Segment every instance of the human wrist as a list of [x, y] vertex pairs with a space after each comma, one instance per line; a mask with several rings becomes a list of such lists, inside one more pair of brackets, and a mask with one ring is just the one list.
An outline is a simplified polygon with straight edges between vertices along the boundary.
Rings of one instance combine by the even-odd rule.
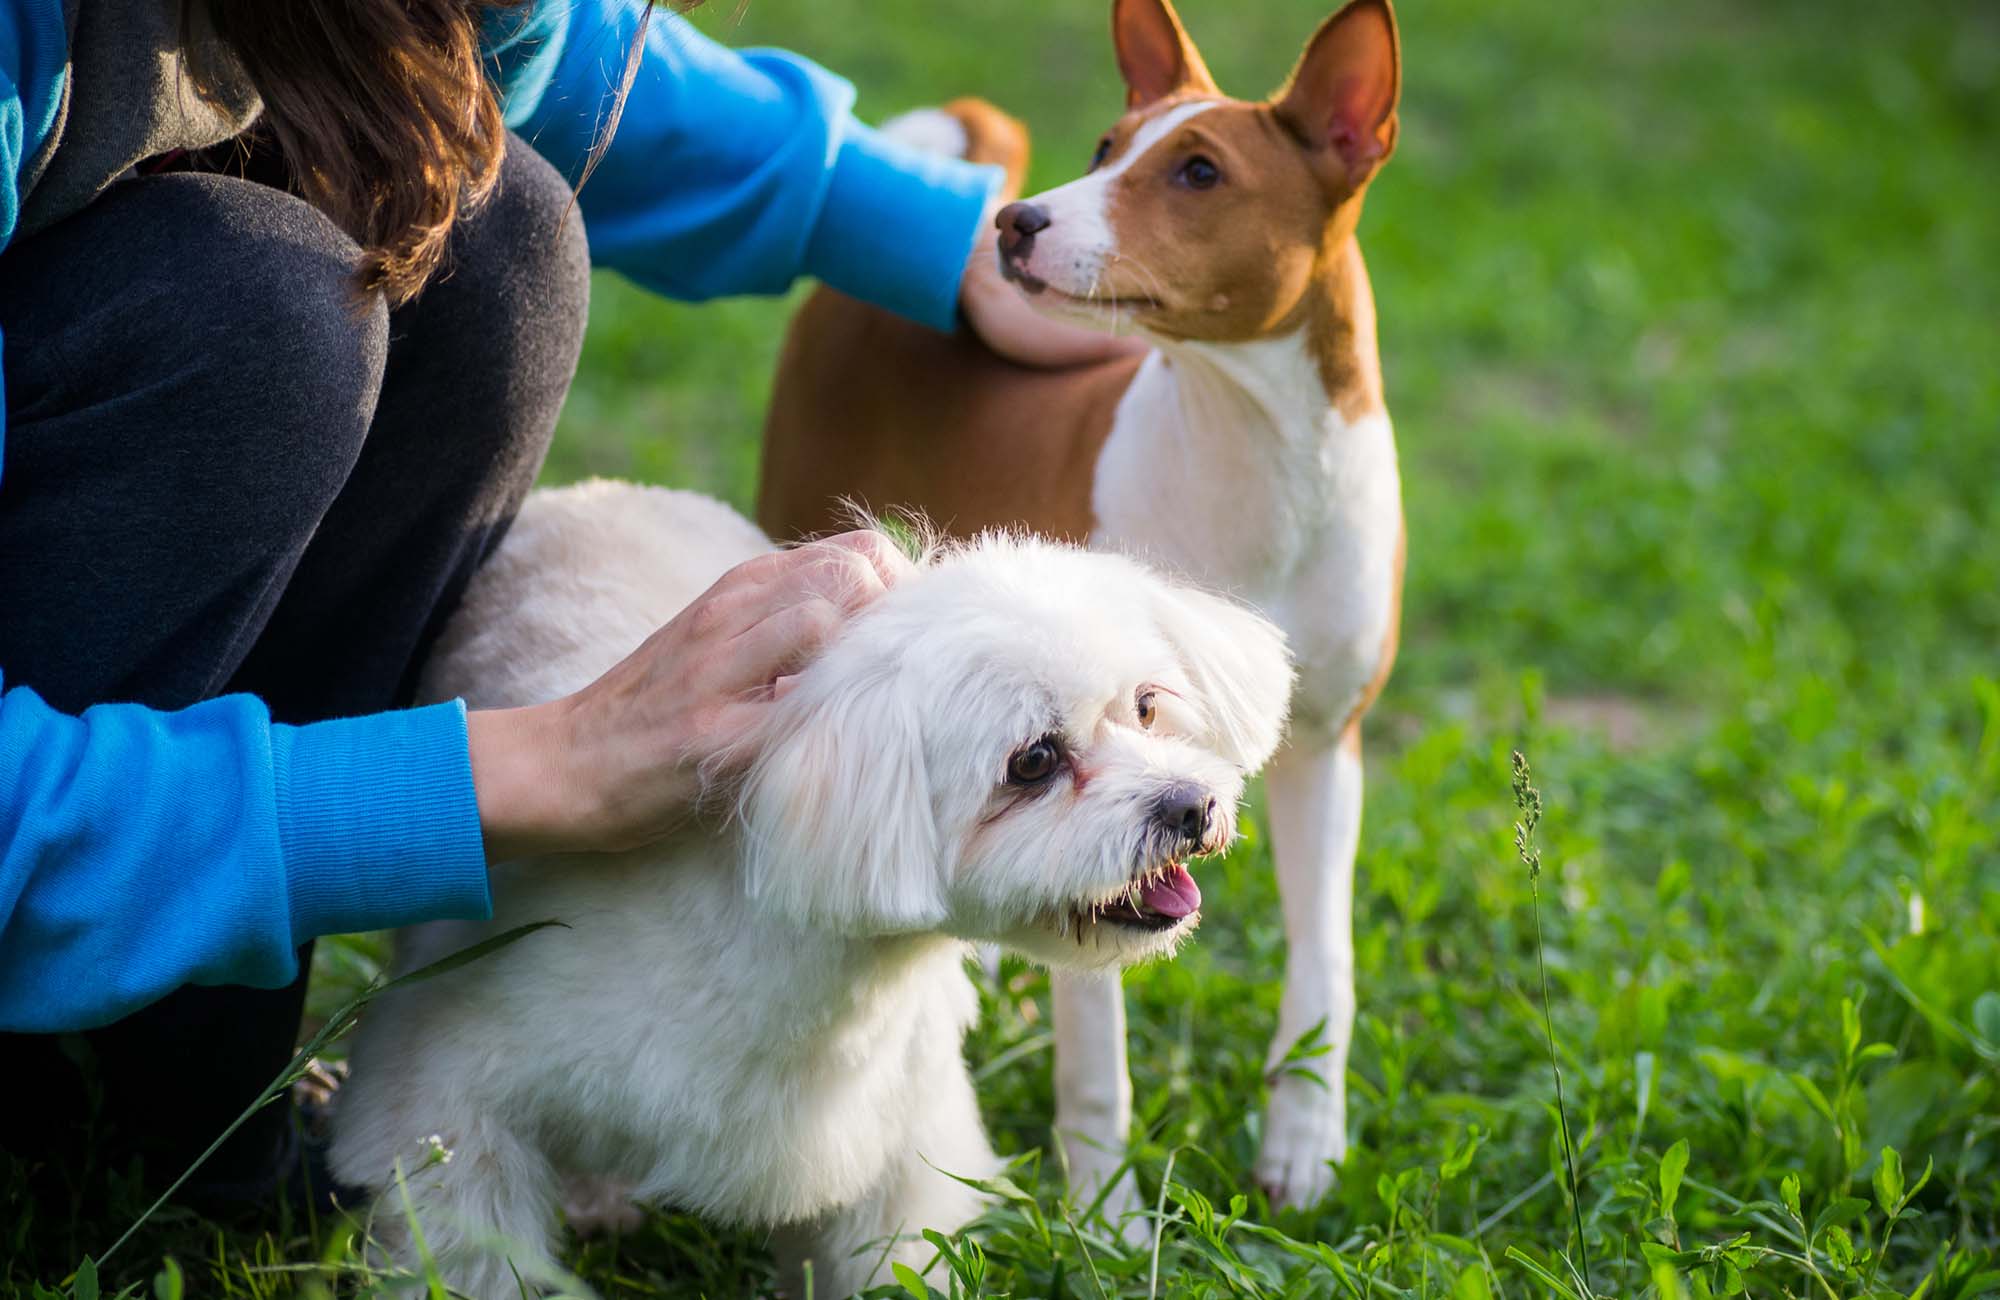
[[467, 714], [467, 737], [482, 833], [489, 862], [496, 863], [538, 854], [586, 849], [591, 818], [578, 783], [572, 779], [573, 749], [569, 737], [567, 700], [526, 707], [474, 711]]
[[956, 280], [969, 250], [985, 223], [985, 212], [1004, 175], [998, 167], [970, 163], [907, 145], [849, 118], [842, 125], [842, 137], [819, 216], [803, 254], [806, 271], [835, 288], [938, 330], [954, 329], [959, 294]]

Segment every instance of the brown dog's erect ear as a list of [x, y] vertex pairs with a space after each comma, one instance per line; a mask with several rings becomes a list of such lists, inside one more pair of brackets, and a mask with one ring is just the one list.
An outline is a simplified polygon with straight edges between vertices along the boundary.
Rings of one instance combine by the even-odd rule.
[[1220, 93], [1201, 58], [1168, 0], [1113, 0], [1113, 37], [1119, 66], [1128, 87], [1127, 107], [1131, 109], [1178, 92]]
[[1363, 184], [1393, 151], [1397, 133], [1396, 108], [1400, 83], [1400, 53], [1394, 16], [1388, 0], [1352, 0], [1316, 31], [1287, 84], [1274, 98], [1279, 115], [1312, 148], [1331, 148], [1344, 165], [1350, 185]]

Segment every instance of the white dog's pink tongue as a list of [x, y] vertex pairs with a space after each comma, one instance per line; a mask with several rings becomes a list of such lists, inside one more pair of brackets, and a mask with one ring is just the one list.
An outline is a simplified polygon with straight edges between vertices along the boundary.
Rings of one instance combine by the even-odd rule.
[[1140, 896], [1143, 907], [1155, 913], [1174, 918], [1186, 917], [1200, 908], [1201, 892], [1190, 874], [1182, 865], [1174, 864], [1161, 878], [1149, 880], [1143, 887]]

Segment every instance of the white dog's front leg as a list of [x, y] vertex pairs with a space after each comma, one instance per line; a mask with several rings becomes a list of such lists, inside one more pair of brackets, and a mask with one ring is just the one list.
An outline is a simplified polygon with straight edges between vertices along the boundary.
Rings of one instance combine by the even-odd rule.
[[787, 1297], [804, 1297], [804, 1261], [812, 1260], [813, 1295], [821, 1300], [837, 1300], [895, 1280], [890, 1265], [900, 1263], [921, 1271], [937, 1252], [920, 1234], [926, 1229], [953, 1235], [980, 1213], [985, 1197], [958, 1179], [988, 1180], [1001, 1168], [984, 1129], [969, 1073], [956, 1055], [924, 1075], [908, 1152], [895, 1160], [874, 1193], [811, 1224], [778, 1234], [773, 1240], [780, 1262], [780, 1280]]
[[524, 1281], [531, 1296], [561, 1279], [552, 1252], [558, 1179], [542, 1155], [507, 1131], [473, 1122], [462, 1135], [448, 1135], [449, 1162], [424, 1165], [413, 1159], [401, 1186], [392, 1183], [378, 1194], [371, 1212], [373, 1239], [399, 1267], [421, 1273], [421, 1253], [408, 1230], [413, 1216], [424, 1234], [424, 1245], [452, 1293], [476, 1300], [519, 1300]]
[[[1125, 1160], [1132, 1115], [1132, 1097], [1127, 1061], [1125, 1009], [1122, 988], [1116, 973], [1102, 976], [1051, 972], [1051, 987], [1055, 1036], [1056, 1130], [1067, 1161], [1073, 1200], [1079, 1207], [1090, 1204]], [[1104, 1219], [1130, 1237], [1144, 1232], [1144, 1220], [1126, 1218], [1144, 1208], [1129, 1168], [1120, 1176], [1103, 1203]]]
[[1277, 1204], [1298, 1207], [1314, 1204], [1332, 1187], [1332, 1164], [1343, 1160], [1347, 1150], [1345, 1076], [1356, 1008], [1352, 935], [1353, 880], [1362, 809], [1363, 780], [1358, 720], [1332, 746], [1297, 742], [1280, 751], [1265, 772], [1269, 819], [1288, 940], [1286, 977], [1278, 1026], [1266, 1067], [1272, 1070], [1320, 1023], [1328, 1051], [1299, 1062], [1272, 1083], [1256, 1177]]

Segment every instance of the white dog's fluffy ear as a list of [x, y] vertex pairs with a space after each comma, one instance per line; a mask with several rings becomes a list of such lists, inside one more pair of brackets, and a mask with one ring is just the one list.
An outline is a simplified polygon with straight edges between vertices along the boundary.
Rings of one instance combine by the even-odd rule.
[[747, 889], [752, 899], [802, 923], [824, 925], [844, 933], [898, 932], [934, 928], [946, 918], [941, 836], [933, 816], [922, 734], [911, 701], [901, 700], [887, 677], [857, 683], [844, 681], [825, 664], [820, 672], [807, 673], [776, 707], [773, 728], [743, 787], [740, 806], [746, 832]]
[[1216, 751], [1248, 772], [1259, 770], [1276, 749], [1283, 735], [1294, 674], [1284, 635], [1272, 622], [1236, 602], [1190, 587], [1166, 586], [1156, 600], [1156, 620], [1161, 633], [1174, 648], [1197, 690]]

